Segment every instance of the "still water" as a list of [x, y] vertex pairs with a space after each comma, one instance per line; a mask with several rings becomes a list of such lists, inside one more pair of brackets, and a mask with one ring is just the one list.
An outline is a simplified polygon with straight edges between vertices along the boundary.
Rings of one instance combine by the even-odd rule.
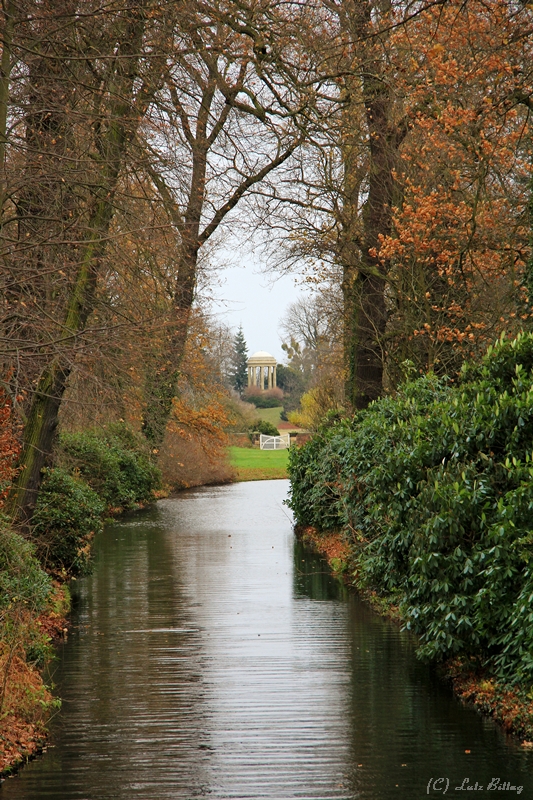
[[[74, 583], [73, 629], [66, 644], [60, 647], [53, 677], [64, 704], [53, 725], [50, 749], [0, 789], [1, 800], [97, 800], [225, 798], [408, 800], [440, 795], [512, 798], [533, 798], [533, 755], [505, 737], [493, 723], [461, 705], [413, 655], [413, 642], [394, 625], [380, 619], [328, 575], [322, 562], [294, 540], [290, 515], [283, 503], [288, 487], [287, 481], [267, 481], [191, 491], [157, 503], [157, 507], [108, 526], [97, 543], [97, 564], [93, 575]], [[461, 795], [476, 783], [484, 788]]]

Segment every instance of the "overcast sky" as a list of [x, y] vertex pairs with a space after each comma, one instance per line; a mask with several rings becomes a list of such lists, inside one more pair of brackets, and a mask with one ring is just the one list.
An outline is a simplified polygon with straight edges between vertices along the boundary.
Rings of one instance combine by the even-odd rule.
[[[280, 362], [284, 360], [279, 331], [279, 323], [288, 305], [301, 295], [303, 289], [296, 285], [295, 276], [284, 276], [274, 281], [271, 275], [261, 273], [261, 263], [250, 255], [239, 256], [240, 266], [225, 267], [217, 275], [221, 285], [215, 289], [215, 301], [211, 309], [220, 320], [236, 329], [242, 324], [243, 331], [248, 347], [249, 356], [259, 350], [266, 350]], [[236, 262], [237, 258], [233, 255], [232, 261]]]

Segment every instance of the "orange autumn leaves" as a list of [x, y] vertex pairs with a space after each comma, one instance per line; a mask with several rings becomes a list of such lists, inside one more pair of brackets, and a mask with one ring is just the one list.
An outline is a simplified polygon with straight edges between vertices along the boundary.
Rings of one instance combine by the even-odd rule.
[[172, 432], [187, 440], [195, 440], [212, 459], [220, 458], [229, 441], [226, 431], [231, 421], [226, 401], [227, 392], [220, 383], [219, 369], [209, 353], [209, 331], [202, 316], [197, 312], [193, 316], [189, 330], [184, 360], [180, 374], [177, 396], [173, 400], [172, 413], [168, 428]]
[[16, 425], [14, 418], [12, 404], [4, 389], [0, 388], [0, 509], [2, 508], [10, 486], [14, 473], [16, 460], [20, 451], [20, 445], [16, 433]]
[[379, 257], [387, 268], [390, 281], [388, 351], [394, 362], [409, 354], [420, 368], [453, 369], [461, 358], [475, 354], [503, 329], [512, 330], [529, 319], [528, 297], [524, 284], [524, 272], [528, 257], [528, 228], [527, 211], [531, 174], [529, 110], [521, 100], [533, 91], [531, 42], [521, 35], [527, 21], [533, 25], [532, 13], [495, 0], [484, 3], [452, 2], [428, 12], [410, 25], [397, 28], [393, 47], [397, 63], [395, 90], [410, 126], [395, 171], [396, 191], [391, 235], [380, 236]]

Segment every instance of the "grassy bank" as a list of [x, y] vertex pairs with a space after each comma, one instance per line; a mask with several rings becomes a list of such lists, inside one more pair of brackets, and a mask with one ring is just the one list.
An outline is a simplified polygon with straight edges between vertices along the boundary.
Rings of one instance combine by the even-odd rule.
[[235, 469], [238, 481], [266, 480], [287, 478], [288, 450], [270, 451], [253, 448], [243, 448], [234, 446], [229, 448], [229, 457], [231, 465]]
[[269, 422], [276, 427], [278, 427], [281, 420], [280, 414], [283, 410], [283, 406], [267, 408], [256, 408], [257, 417], [261, 419]]

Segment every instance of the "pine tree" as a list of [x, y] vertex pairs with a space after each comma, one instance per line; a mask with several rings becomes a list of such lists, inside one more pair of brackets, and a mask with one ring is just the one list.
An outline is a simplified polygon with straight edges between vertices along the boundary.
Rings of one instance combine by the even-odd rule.
[[233, 387], [240, 393], [242, 392], [247, 385], [248, 380], [247, 365], [248, 355], [248, 350], [241, 325], [234, 338], [234, 347], [231, 359], [231, 365], [230, 380]]

